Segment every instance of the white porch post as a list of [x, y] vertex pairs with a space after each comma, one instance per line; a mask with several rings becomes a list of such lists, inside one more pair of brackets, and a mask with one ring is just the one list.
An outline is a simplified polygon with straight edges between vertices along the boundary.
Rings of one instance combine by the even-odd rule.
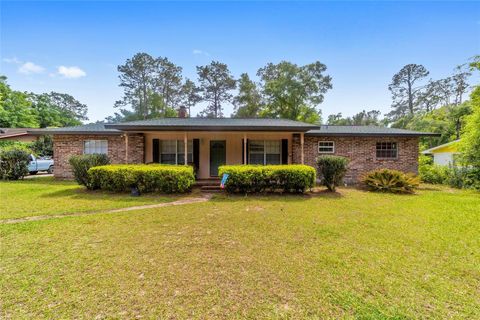
[[129, 134], [125, 133], [125, 163], [128, 164], [128, 135]]
[[188, 153], [187, 155], [188, 149], [188, 141], [187, 132], [184, 132], [184, 164], [187, 165], [188, 163]]
[[300, 133], [300, 137], [301, 151], [301, 164], [304, 164], [304, 133], [302, 133], [304, 132]]
[[247, 164], [247, 135], [248, 134], [244, 133], [243, 144], [243, 151], [244, 149], [243, 156], [243, 164]]

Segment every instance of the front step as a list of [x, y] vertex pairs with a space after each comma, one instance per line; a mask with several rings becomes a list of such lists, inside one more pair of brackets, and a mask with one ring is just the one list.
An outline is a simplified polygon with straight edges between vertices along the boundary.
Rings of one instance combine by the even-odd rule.
[[224, 190], [218, 185], [203, 185], [205, 186], [201, 186], [201, 191], [206, 192], [221, 192]]

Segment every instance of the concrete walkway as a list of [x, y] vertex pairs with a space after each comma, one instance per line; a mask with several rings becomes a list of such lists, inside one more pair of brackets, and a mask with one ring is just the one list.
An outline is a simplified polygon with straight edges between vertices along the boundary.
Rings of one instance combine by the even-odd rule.
[[197, 197], [191, 197], [178, 200], [171, 202], [155, 204], [138, 206], [129, 207], [109, 210], [89, 212], [70, 213], [53, 215], [34, 216], [21, 218], [9, 219], [0, 220], [0, 224], [12, 224], [33, 221], [53, 219], [59, 218], [81, 216], [85, 216], [97, 214], [106, 214], [124, 212], [137, 210], [157, 208], [167, 207], [172, 206], [176, 206], [188, 204], [205, 202], [211, 199], [212, 195], [207, 193]]

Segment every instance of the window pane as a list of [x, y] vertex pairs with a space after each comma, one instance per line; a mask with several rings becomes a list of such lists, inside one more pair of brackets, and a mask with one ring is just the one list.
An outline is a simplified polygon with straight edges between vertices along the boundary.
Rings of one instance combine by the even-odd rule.
[[328, 141], [320, 141], [318, 144], [318, 152], [321, 153], [334, 153], [334, 142]]
[[177, 144], [176, 140], [162, 140], [161, 143], [161, 148], [160, 163], [167, 164], [176, 164], [176, 152]]
[[259, 164], [263, 165], [264, 163], [264, 155], [262, 152], [261, 154], [257, 153], [251, 153], [250, 156], [250, 164]]
[[393, 142], [377, 142], [376, 147], [376, 154], [377, 158], [397, 158], [397, 143]]
[[263, 155], [264, 149], [264, 141], [259, 141], [253, 140], [249, 142], [249, 148], [251, 153], [262, 153]]
[[266, 157], [266, 164], [269, 165], [275, 165], [280, 164], [281, 160], [280, 158], [280, 154], [267, 154]]
[[265, 141], [265, 153], [270, 154], [280, 154], [280, 141]]
[[84, 141], [84, 154], [108, 154], [108, 141], [106, 140], [88, 140]]

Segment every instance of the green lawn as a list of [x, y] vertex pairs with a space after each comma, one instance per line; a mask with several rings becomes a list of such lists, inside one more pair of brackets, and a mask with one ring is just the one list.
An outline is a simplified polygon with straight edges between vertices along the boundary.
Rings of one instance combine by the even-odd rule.
[[66, 181], [56, 180], [50, 177], [39, 177], [37, 178], [6, 182], [0, 180], [0, 220], [4, 219], [19, 218], [31, 216], [46, 215], [54, 215], [66, 213], [86, 212], [157, 203], [170, 201], [171, 197], [167, 197], [164, 195], [150, 195], [139, 197], [132, 197], [128, 194], [117, 194], [100, 191], [89, 191], [72, 181]]
[[315, 196], [228, 197], [218, 196], [209, 202], [119, 213], [70, 217], [6, 225], [0, 225], [0, 318], [83, 318], [87, 319], [134, 318], [190, 319], [283, 318], [307, 319], [340, 318], [384, 319], [435, 318], [474, 319], [480, 315], [480, 194], [443, 188], [426, 190], [410, 196], [378, 194], [343, 188], [335, 195], [321, 193]]

